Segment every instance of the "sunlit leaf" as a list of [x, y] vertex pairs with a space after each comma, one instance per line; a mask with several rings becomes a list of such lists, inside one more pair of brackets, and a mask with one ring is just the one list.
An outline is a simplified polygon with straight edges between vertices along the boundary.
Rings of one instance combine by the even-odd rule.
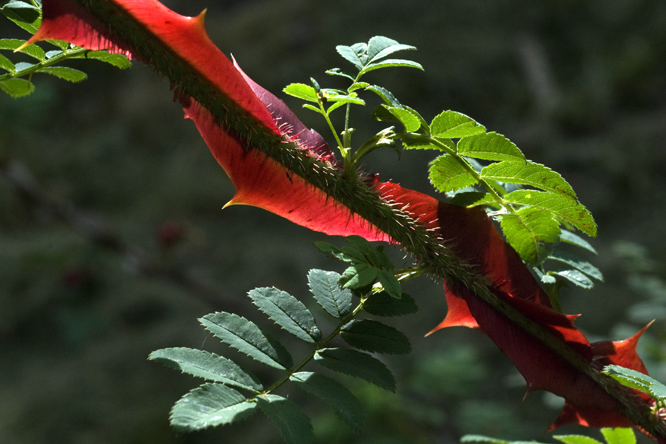
[[507, 160], [512, 161], [525, 161], [523, 153], [516, 147], [516, 145], [504, 136], [495, 132], [480, 134], [462, 138], [457, 145], [458, 154], [484, 160], [499, 161]]
[[626, 427], [619, 427], [615, 428], [602, 428], [601, 431], [607, 443], [608, 444], [636, 444], [636, 437], [634, 433], [632, 428]]
[[11, 61], [1, 54], [0, 55], [0, 68], [11, 73], [15, 71], [14, 65]]
[[551, 191], [557, 193], [561, 193], [576, 199], [576, 195], [572, 187], [564, 180], [560, 174], [540, 164], [528, 161], [528, 162], [501, 161], [503, 162], [491, 163], [482, 170], [480, 174], [482, 178], [502, 182], [527, 185], [547, 191]]
[[166, 366], [180, 370], [185, 373], [212, 381], [234, 386], [256, 392], [262, 390], [262, 385], [256, 378], [243, 370], [235, 363], [228, 359], [206, 351], [181, 347], [175, 347], [158, 350], [151, 353], [148, 359], [158, 362]]
[[0, 81], [0, 89], [8, 94], [13, 98], [17, 98], [25, 96], [33, 92], [35, 88], [33, 83], [28, 80], [24, 79], [16, 78]]
[[364, 74], [379, 69], [393, 67], [402, 67], [415, 68], [420, 70], [424, 70], [421, 64], [409, 60], [399, 59], [387, 59], [375, 63], [371, 63], [365, 66], [359, 73]]
[[343, 45], [336, 46], [336, 51], [344, 58], [351, 63], [360, 71], [363, 66], [363, 64], [358, 56], [356, 51], [351, 47]]
[[286, 94], [296, 97], [300, 99], [315, 103], [318, 103], [318, 98], [317, 94], [315, 90], [312, 86], [300, 83], [293, 83], [286, 86], [283, 90]]
[[[40, 61], [44, 61], [46, 57], [44, 50], [35, 44], [31, 44], [20, 49], [20, 52], [24, 53]], [[15, 50], [22, 46], [27, 41], [18, 39], [0, 39], [0, 49]]]
[[288, 293], [273, 287], [266, 287], [252, 289], [248, 294], [258, 308], [283, 329], [300, 339], [307, 342], [313, 343], [317, 341], [321, 338], [321, 332], [317, 327], [314, 318], [311, 313], [304, 304]]
[[257, 404], [248, 400], [241, 394], [235, 390], [222, 384], [206, 383], [192, 390], [180, 399], [173, 407], [170, 418], [171, 425], [178, 429], [185, 431], [201, 430], [208, 427], [229, 424], [246, 418], [252, 415]]
[[406, 50], [415, 50], [417, 49], [413, 46], [401, 44], [394, 40], [383, 36], [374, 36], [368, 41], [367, 50], [367, 56], [369, 61], [376, 61], [396, 52]]
[[462, 189], [476, 184], [478, 181], [460, 161], [451, 155], [447, 154], [443, 154], [435, 159], [432, 163], [429, 169], [429, 179], [433, 186], [440, 192], [447, 192]]
[[603, 281], [603, 275], [599, 269], [590, 263], [568, 252], [556, 249], [549, 255], [548, 259], [560, 262], [570, 266], [579, 271], [591, 277], [600, 281]]
[[207, 315], [199, 319], [202, 325], [216, 337], [225, 343], [252, 358], [267, 365], [280, 369], [292, 367], [292, 359], [289, 353], [281, 344], [266, 333], [262, 332], [255, 324], [240, 316], [224, 312], [220, 312]]
[[514, 214], [504, 214], [500, 219], [501, 226], [507, 240], [518, 253], [525, 262], [531, 265], [536, 265], [546, 258], [550, 250], [543, 244], [554, 244], [558, 241], [560, 232], [559, 221], [550, 214], [530, 207], [520, 209]]
[[125, 56], [121, 54], [112, 54], [106, 51], [90, 51], [85, 54], [85, 58], [97, 60], [110, 64], [120, 69], [127, 69], [131, 67], [131, 61]]
[[79, 70], [67, 67], [55, 66], [45, 67], [39, 68], [37, 72], [45, 73], [59, 78], [68, 81], [75, 83], [82, 81], [87, 79], [87, 74]]
[[433, 137], [444, 138], [459, 138], [473, 135], [481, 133], [485, 133], [485, 128], [473, 119], [461, 113], [448, 110], [442, 112], [434, 118], [430, 125], [430, 132]]
[[570, 231], [563, 229], [560, 236], [560, 240], [561, 242], [576, 246], [586, 250], [596, 255], [597, 253], [590, 243], [584, 239], [580, 236]]
[[595, 236], [597, 228], [591, 213], [584, 206], [567, 196], [550, 192], [546, 192], [530, 190], [516, 190], [504, 196], [505, 201], [514, 204], [528, 206], [551, 212], [563, 221], [572, 225], [590, 236]]

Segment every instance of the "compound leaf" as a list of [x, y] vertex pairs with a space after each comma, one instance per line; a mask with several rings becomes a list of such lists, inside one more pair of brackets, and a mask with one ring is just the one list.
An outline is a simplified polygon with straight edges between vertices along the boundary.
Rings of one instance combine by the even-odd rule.
[[172, 426], [183, 431], [191, 431], [204, 429], [208, 427], [229, 424], [251, 416], [257, 404], [248, 400], [237, 391], [222, 384], [206, 383], [192, 390], [180, 399], [171, 410], [170, 421]]
[[198, 319], [204, 327], [224, 343], [258, 361], [275, 368], [284, 369], [292, 366], [292, 358], [288, 351], [277, 341], [267, 334], [263, 332], [252, 322], [238, 315], [224, 312], [216, 312]]
[[168, 367], [174, 368], [191, 375], [212, 381], [234, 386], [248, 390], [257, 392], [263, 389], [261, 383], [253, 376], [244, 371], [235, 363], [228, 359], [207, 351], [180, 347], [175, 347], [158, 350], [151, 353], [148, 359], [158, 362]]

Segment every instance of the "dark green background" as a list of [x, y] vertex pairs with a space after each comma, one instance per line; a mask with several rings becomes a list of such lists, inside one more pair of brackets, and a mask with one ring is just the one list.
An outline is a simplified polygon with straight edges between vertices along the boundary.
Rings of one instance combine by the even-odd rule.
[[[24, 99], [0, 98], [0, 162], [3, 172], [24, 167], [36, 181], [38, 196], [101, 220], [126, 247], [137, 250], [161, 267], [187, 273], [207, 290], [177, 283], [177, 272], [145, 273], [126, 255], [90, 238], [58, 217], [51, 207], [17, 190], [12, 181], [0, 180], [0, 443], [278, 443], [277, 431], [261, 414], [239, 425], [191, 434], [178, 434], [167, 426], [170, 406], [199, 381], [145, 360], [152, 350], [172, 346], [186, 346], [228, 353], [200, 328], [195, 318], [216, 310], [235, 310], [263, 325], [270, 325], [244, 295], [251, 287], [276, 286], [311, 304], [305, 277], [309, 268], [343, 269], [311, 248], [314, 240], [331, 240], [252, 207], [219, 208], [234, 195], [232, 187], [189, 121], [184, 121], [165, 80], [138, 62], [126, 73], [94, 61], [69, 63], [89, 73], [89, 81], [76, 85], [36, 75], [37, 92]], [[424, 65], [426, 72], [401, 69], [370, 74], [367, 79], [390, 88], [399, 99], [429, 119], [445, 108], [463, 112], [513, 140], [529, 158], [561, 172], [596, 218], [600, 233], [594, 244], [601, 254], [593, 260], [607, 277], [592, 293], [576, 289], [564, 292], [566, 312], [585, 314], [577, 323], [593, 339], [625, 339], [652, 318], [659, 319], [641, 345], [651, 374], [665, 381], [664, 354], [664, 212], [666, 113], [666, 5], [662, 0], [564, 1], [291, 1], [242, 1], [169, 1], [169, 6], [190, 16], [207, 7], [207, 29], [223, 52], [233, 54], [248, 75], [276, 94], [287, 84], [315, 77], [322, 86], [343, 87], [341, 80], [322, 74], [327, 68], [345, 66], [333, 47], [384, 35], [420, 48], [409, 55]], [[415, 351], [411, 356], [386, 359], [400, 381], [395, 396], [348, 380], [367, 407], [366, 431], [352, 436], [325, 406], [296, 392], [283, 392], [307, 407], [321, 443], [449, 443], [470, 432], [504, 438], [550, 440], [544, 433], [557, 414], [557, 400], [536, 392], [522, 402], [525, 386], [520, 376], [486, 338], [477, 332], [455, 328], [422, 338], [447, 312], [441, 285], [424, 278], [405, 287], [418, 301], [421, 312], [392, 322], [410, 335]], [[425, 175], [433, 153], [405, 152], [399, 162], [393, 151], [373, 152], [365, 168], [409, 187], [433, 194]], [[182, 227], [183, 238], [170, 248], [159, 244], [157, 234], [165, 222]], [[330, 138], [323, 123], [295, 100], [285, 99], [305, 122]], [[358, 110], [356, 143], [382, 127]], [[5, 20], [2, 36], [28, 37]], [[253, 368], [262, 377], [275, 377], [260, 367]], [[395, 250], [397, 264], [410, 262]]]

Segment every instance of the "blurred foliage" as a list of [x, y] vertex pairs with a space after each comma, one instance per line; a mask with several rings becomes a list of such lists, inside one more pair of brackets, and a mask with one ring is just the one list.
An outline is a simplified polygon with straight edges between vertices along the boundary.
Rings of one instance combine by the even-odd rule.
[[[174, 279], [174, 273], [147, 273], [132, 255], [92, 239], [62, 220], [54, 208], [17, 189], [11, 180], [0, 180], [0, 441], [4, 443], [127, 443], [280, 442], [268, 421], [184, 435], [171, 431], [166, 413], [176, 398], [193, 387], [189, 379], [145, 361], [151, 350], [174, 345], [217, 350], [192, 320], [214, 310], [235, 310], [247, 289], [257, 286], [276, 286], [298, 296], [308, 292], [300, 276], [310, 268], [334, 269], [337, 265], [317, 253], [310, 243], [326, 238], [256, 209], [236, 206], [219, 211], [234, 191], [191, 124], [182, 120], [182, 111], [172, 103], [167, 84], [138, 63], [127, 72], [75, 59], [70, 66], [86, 71], [89, 80], [75, 85], [44, 77], [33, 94], [19, 100], [0, 96], [0, 176], [13, 164], [26, 168], [49, 203], [71, 203], [80, 213], [101, 219], [126, 246], [140, 251], [166, 270], [185, 270], [209, 292]], [[173, 0], [165, 3], [180, 13], [194, 15], [207, 8], [207, 29], [224, 53], [233, 53], [245, 71], [269, 91], [278, 92], [289, 82], [303, 82], [338, 62], [334, 47], [384, 34], [420, 48], [415, 57], [427, 70], [376, 74], [397, 96], [431, 120], [442, 108], [457, 109], [508, 136], [531, 158], [562, 173], [594, 215], [599, 226], [597, 263], [607, 279], [592, 292], [564, 291], [564, 309], [585, 315], [576, 323], [592, 337], [626, 339], [653, 317], [659, 318], [639, 344], [652, 377], [666, 381], [663, 316], [665, 292], [664, 201], [666, 150], [666, 4], [658, 0], [506, 2], [420, 2], [391, 5], [374, 0], [213, 2]], [[457, 329], [418, 339], [444, 317], [445, 307], [441, 286], [422, 280], [404, 285], [422, 309], [396, 324], [412, 338], [414, 356], [385, 360], [401, 382], [396, 395], [361, 386], [354, 392], [365, 402], [368, 426], [361, 435], [348, 434], [326, 407], [314, 402], [308, 411], [326, 443], [449, 443], [468, 433], [512, 439], [539, 439], [557, 413], [553, 397], [533, 394], [520, 403], [525, 383], [488, 340], [476, 332]], [[431, 193], [427, 178], [429, 153], [406, 153], [399, 162], [388, 152], [370, 154], [367, 165], [408, 187]], [[9, 23], [0, 23], [2, 37], [26, 38], [26, 34]], [[377, 132], [377, 127], [359, 128], [358, 141]], [[305, 123], [321, 129], [315, 117], [300, 113]], [[400, 252], [393, 252], [396, 263], [403, 261]], [[297, 100], [286, 102], [298, 110]]]

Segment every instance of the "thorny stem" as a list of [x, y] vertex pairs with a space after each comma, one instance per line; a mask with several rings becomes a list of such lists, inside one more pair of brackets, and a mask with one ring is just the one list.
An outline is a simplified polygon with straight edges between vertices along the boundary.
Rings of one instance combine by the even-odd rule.
[[408, 214], [392, 206], [383, 199], [360, 178], [343, 175], [307, 159], [299, 149], [286, 140], [276, 138], [272, 132], [250, 117], [222, 91], [213, 85], [192, 66], [151, 33], [124, 9], [107, 0], [75, 0], [138, 52], [137, 56], [149, 62], [159, 71], [168, 76], [172, 83], [210, 111], [229, 130], [246, 138], [248, 145], [254, 147], [303, 178], [352, 212], [365, 219], [400, 244], [421, 263], [430, 267], [434, 276], [465, 286], [477, 297], [514, 322], [557, 354], [570, 365], [589, 377], [601, 388], [616, 399], [626, 417], [653, 435], [666, 439], [666, 423], [656, 422], [643, 401], [638, 400], [620, 384], [602, 374], [584, 358], [548, 332], [540, 325], [506, 303], [492, 292], [486, 279], [453, 253], [434, 233], [429, 232]]

